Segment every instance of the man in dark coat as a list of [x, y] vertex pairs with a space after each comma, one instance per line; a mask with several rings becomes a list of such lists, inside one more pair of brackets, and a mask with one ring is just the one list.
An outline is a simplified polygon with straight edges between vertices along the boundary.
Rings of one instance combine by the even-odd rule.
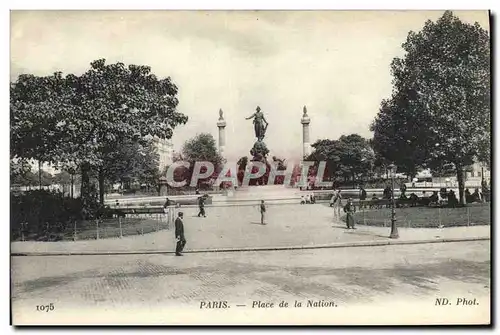
[[205, 196], [200, 196], [198, 200], [199, 207], [199, 211], [198, 216], [199, 217], [201, 216], [206, 217], [204, 206]]
[[405, 195], [407, 188], [407, 187], [405, 183], [402, 183], [400, 188], [400, 192], [401, 194], [406, 196], [406, 193]]
[[184, 234], [183, 216], [183, 212], [178, 212], [178, 217], [175, 221], [175, 235], [177, 243], [176, 248], [176, 256], [182, 256], [181, 252], [182, 252], [185, 246], [186, 242], [186, 240]]
[[261, 200], [260, 208], [261, 218], [261, 224], [263, 225], [265, 224], [264, 219], [265, 221], [265, 215], [266, 209], [265, 205], [264, 200]]
[[365, 201], [367, 197], [367, 193], [363, 186], [360, 186], [359, 189], [360, 190], [359, 193], [360, 204], [360, 208], [363, 208], [364, 206], [364, 201]]
[[351, 198], [350, 197], [347, 203], [344, 207], [344, 211], [347, 215], [346, 220], [347, 225], [347, 229], [355, 229], [354, 224], [355, 226], [354, 212], [355, 214], [355, 208]]

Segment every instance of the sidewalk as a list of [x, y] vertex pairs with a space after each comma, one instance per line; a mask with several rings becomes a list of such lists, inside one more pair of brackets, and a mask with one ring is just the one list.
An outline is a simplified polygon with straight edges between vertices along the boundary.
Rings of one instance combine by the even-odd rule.
[[[235, 251], [256, 250], [277, 250], [346, 247], [378, 245], [424, 243], [469, 240], [482, 240], [490, 238], [490, 226], [453, 227], [440, 229], [424, 228], [399, 228], [400, 239], [389, 239], [390, 227], [357, 226], [357, 230], [345, 230], [345, 224], [333, 218], [332, 211], [327, 205], [298, 205], [269, 206], [265, 225], [260, 225], [260, 215], [256, 206], [227, 207], [207, 209], [207, 218], [196, 218], [197, 208], [184, 208], [185, 233], [187, 241], [185, 252]], [[112, 239], [54, 242], [11, 242], [11, 254], [16, 255], [62, 254], [153, 253], [172, 253], [175, 248], [175, 239], [173, 230], [166, 230], [158, 232]]]

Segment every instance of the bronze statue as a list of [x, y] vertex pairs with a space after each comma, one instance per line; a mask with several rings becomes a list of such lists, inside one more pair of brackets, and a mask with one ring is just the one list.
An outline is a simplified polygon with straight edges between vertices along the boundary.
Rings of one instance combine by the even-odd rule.
[[262, 141], [265, 136], [265, 133], [267, 129], [268, 123], [265, 118], [259, 106], [257, 106], [256, 111], [254, 114], [249, 117], [246, 118], [246, 120], [253, 119], [255, 135], [257, 137], [258, 141]]

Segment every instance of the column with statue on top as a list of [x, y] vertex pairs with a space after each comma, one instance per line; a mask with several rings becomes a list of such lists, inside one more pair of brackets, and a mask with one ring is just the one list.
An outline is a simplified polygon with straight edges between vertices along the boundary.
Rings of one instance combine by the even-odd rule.
[[301, 121], [303, 128], [303, 158], [304, 158], [310, 155], [311, 151], [310, 136], [309, 129], [310, 119], [308, 115], [307, 114], [307, 109], [305, 105], [303, 108], [303, 115]]
[[218, 145], [219, 153], [223, 158], [224, 156], [225, 142], [225, 133], [226, 121], [224, 120], [222, 108], [219, 111], [219, 118], [217, 124], [219, 130]]

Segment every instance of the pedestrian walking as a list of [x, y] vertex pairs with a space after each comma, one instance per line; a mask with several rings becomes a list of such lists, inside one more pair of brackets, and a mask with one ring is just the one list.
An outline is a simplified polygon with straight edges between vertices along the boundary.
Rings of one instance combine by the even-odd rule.
[[205, 196], [202, 196], [198, 198], [199, 210], [198, 217], [202, 216], [205, 217], [206, 217], [205, 209], [204, 206]]
[[183, 212], [179, 212], [178, 215], [177, 219], [175, 221], [175, 235], [177, 243], [176, 246], [176, 256], [182, 256], [181, 252], [182, 252], [185, 246], [186, 242], [185, 236], [184, 233], [183, 216]]
[[306, 194], [306, 199], [305, 197], [306, 201], [306, 204], [310, 204], [311, 203], [311, 199], [310, 194]]
[[361, 186], [360, 185], [359, 190], [360, 208], [364, 208], [364, 203], [367, 197], [367, 193], [363, 186]]
[[353, 226], [355, 226], [355, 222], [354, 218], [355, 208], [351, 198], [350, 197], [347, 203], [344, 207], [344, 211], [347, 215], [346, 219], [347, 229], [357, 229]]
[[405, 192], [406, 194], [407, 187], [405, 183], [402, 183], [400, 187], [400, 192], [402, 195], [406, 195]]
[[261, 218], [261, 224], [264, 225], [265, 225], [264, 219], [265, 220], [266, 207], [264, 201], [265, 200], [261, 200], [260, 208]]
[[341, 190], [337, 190], [333, 200], [334, 216], [340, 218], [341, 214], [341, 206], [342, 199]]

